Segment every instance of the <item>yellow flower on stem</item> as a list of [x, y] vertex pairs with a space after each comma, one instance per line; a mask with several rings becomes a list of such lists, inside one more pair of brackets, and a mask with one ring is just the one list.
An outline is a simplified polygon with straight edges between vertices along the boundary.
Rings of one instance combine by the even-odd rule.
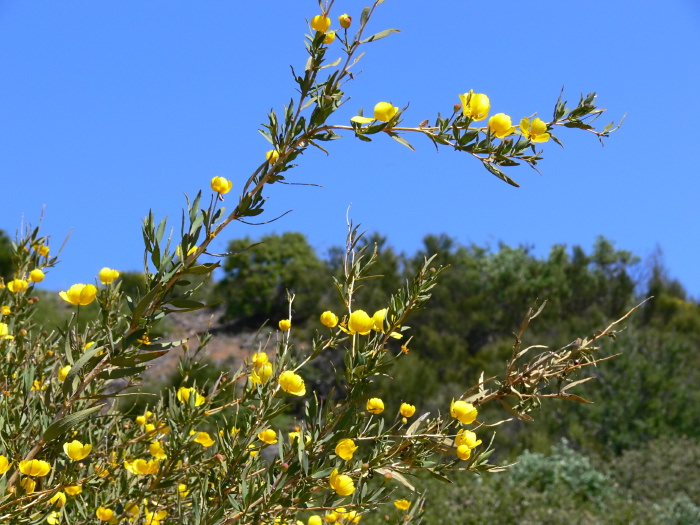
[[68, 374], [72, 368], [69, 364], [58, 369], [58, 371], [57, 375], [60, 382], [64, 382]]
[[254, 366], [259, 367], [265, 364], [269, 363], [269, 359], [266, 353], [262, 352], [257, 352], [252, 355], [251, 360]]
[[147, 410], [144, 415], [138, 416], [136, 417], [135, 421], [137, 425], [141, 426], [145, 426], [148, 420], [153, 416], [152, 412]]
[[269, 150], [265, 155], [268, 162], [271, 165], [275, 163], [279, 157], [279, 153], [275, 150], [273, 149], [274, 150]]
[[13, 293], [21, 293], [27, 290], [28, 286], [28, 281], [21, 279], [14, 279], [7, 283], [7, 288]]
[[11, 463], [6, 456], [2, 455], [0, 455], [0, 475], [1, 475], [8, 471], [11, 465]]
[[269, 445], [276, 444], [278, 440], [276, 432], [272, 429], [269, 428], [262, 431], [257, 434], [258, 439]]
[[95, 298], [97, 291], [96, 287], [91, 284], [85, 284], [79, 283], [71, 286], [68, 291], [63, 291], [59, 292], [59, 296], [67, 302], [73, 305], [89, 305]]
[[347, 496], [353, 493], [355, 490], [354, 482], [350, 476], [342, 474], [338, 474], [338, 469], [334, 469], [330, 475], [329, 482], [330, 487], [338, 494], [342, 496]]
[[196, 435], [193, 441], [207, 448], [215, 444], [215, 442], [210, 436], [207, 432], [202, 431], [202, 432], [191, 430], [189, 435]]
[[490, 108], [490, 101], [487, 95], [480, 93], [474, 93], [472, 89], [467, 93], [463, 94], [459, 94], [463, 115], [475, 121], [479, 121], [487, 118]]
[[288, 319], [284, 319], [279, 321], [278, 325], [280, 330], [283, 331], [289, 331], [292, 325], [290, 320]]
[[34, 283], [38, 283], [44, 280], [45, 276], [44, 272], [40, 269], [33, 269], [29, 274], [29, 279]]
[[347, 333], [352, 335], [356, 334], [365, 335], [369, 334], [374, 326], [374, 319], [367, 314], [364, 310], [355, 310], [350, 315], [348, 322], [348, 328]]
[[163, 509], [152, 512], [147, 509], [145, 511], [145, 520], [144, 525], [160, 525], [161, 520], [165, 519], [167, 516], [167, 511]]
[[352, 459], [355, 451], [358, 449], [353, 440], [348, 438], [344, 438], [339, 441], [335, 448], [335, 453], [344, 460], [348, 461]]
[[82, 491], [82, 487], [78, 485], [72, 485], [64, 487], [64, 490], [68, 495], [73, 496], [80, 494]]
[[470, 449], [474, 449], [477, 446], [482, 443], [482, 440], [477, 440], [477, 437], [475, 433], [466, 429], [461, 429], [458, 433], [455, 438], [455, 445], [458, 447], [464, 445], [468, 446]]
[[343, 508], [339, 508], [338, 511], [340, 515], [342, 523], [357, 523], [361, 520], [362, 516], [358, 512], [354, 510], [347, 511]]
[[326, 311], [321, 314], [320, 319], [321, 323], [325, 326], [331, 328], [335, 327], [338, 322], [338, 316], [330, 311]]
[[[187, 256], [189, 256], [193, 254], [198, 250], [198, 246], [193, 246], [187, 250]], [[182, 249], [180, 245], [179, 244], [176, 248], [176, 255], [180, 258], [182, 253]]]
[[177, 393], [177, 397], [180, 402], [188, 404], [191, 396], [194, 394], [195, 398], [195, 403], [194, 403], [196, 407], [200, 406], [205, 403], [206, 398], [197, 392], [194, 388], [180, 387]]
[[465, 460], [469, 459], [471, 454], [471, 450], [468, 445], [461, 445], [457, 447], [456, 454], [460, 460]]
[[49, 525], [59, 525], [60, 523], [60, 512], [56, 511], [52, 511], [47, 515], [46, 519], [46, 523]]
[[11, 313], [11, 309], [9, 306], [5, 305], [4, 305], [0, 307], [0, 313], [3, 315], [10, 315]]
[[453, 399], [451, 404], [450, 411], [451, 415], [463, 424], [472, 424], [478, 415], [478, 410], [470, 403], [460, 400], [456, 401]]
[[264, 383], [268, 381], [272, 374], [273, 370], [271, 363], [265, 363], [260, 366], [253, 369], [250, 376], [251, 381], [253, 384]]
[[109, 267], [104, 267], [99, 272], [98, 276], [102, 284], [109, 284], [119, 278], [120, 274], [117, 270], [108, 268]]
[[149, 446], [149, 451], [151, 455], [158, 459], [167, 459], [167, 455], [165, 451], [162, 447], [161, 441], [153, 441]]
[[395, 500], [394, 503], [395, 507], [400, 510], [405, 511], [409, 509], [411, 505], [411, 502], [405, 499], [398, 499], [400, 500]]
[[346, 13], [341, 15], [338, 18], [340, 26], [345, 29], [349, 28], [352, 22], [352, 18]]
[[231, 190], [233, 182], [223, 177], [218, 176], [211, 178], [211, 189], [216, 192], [222, 194], [228, 193]]
[[321, 516], [317, 515], [314, 515], [310, 516], [307, 522], [307, 525], [322, 525], [323, 523]]
[[124, 460], [124, 466], [126, 470], [134, 474], [143, 475], [156, 474], [158, 471], [158, 460], [154, 459], [149, 461], [142, 459], [137, 459], [133, 460]]
[[544, 142], [548, 141], [551, 135], [547, 131], [547, 125], [539, 118], [535, 118], [531, 123], [528, 117], [524, 117], [520, 122], [520, 128], [522, 135], [533, 142]]
[[48, 462], [41, 460], [31, 459], [33, 460], [24, 460], [20, 461], [19, 468], [21, 473], [25, 475], [37, 477], [43, 477], [47, 475], [51, 470], [51, 466]]
[[62, 507], [66, 502], [66, 494], [60, 491], [50, 498], [49, 503], [58, 507]]
[[512, 124], [511, 117], [503, 113], [497, 113], [490, 118], [488, 122], [488, 127], [491, 132], [501, 139], [513, 133], [516, 128]]
[[289, 370], [282, 373], [279, 378], [279, 385], [284, 391], [293, 395], [300, 396], [305, 395], [306, 391], [304, 380], [297, 374]]
[[331, 24], [330, 18], [323, 15], [317, 15], [312, 18], [311, 23], [311, 27], [316, 31], [320, 32], [324, 32], [328, 30]]
[[374, 110], [374, 118], [379, 121], [386, 122], [390, 121], [398, 112], [399, 108], [394, 106], [388, 102], [380, 102], [375, 105]]
[[36, 481], [31, 478], [25, 478], [21, 480], [20, 484], [21, 486], [24, 490], [26, 494], [30, 494], [34, 493], [36, 485]]
[[178, 487], [178, 491], [180, 498], [186, 498], [190, 492], [186, 484], [179, 484]]
[[336, 35], [336, 31], [331, 31], [327, 32], [325, 37], [324, 40], [324, 44], [328, 45], [332, 43], [335, 39]]
[[63, 444], [64, 452], [74, 461], [79, 461], [83, 459], [89, 455], [92, 449], [92, 444], [87, 444], [83, 445], [80, 441], [76, 440], [71, 441]]
[[402, 403], [400, 407], [400, 414], [405, 417], [408, 418], [413, 416], [416, 410], [415, 406], [411, 405], [407, 403]]
[[105, 507], [100, 506], [96, 512], [96, 517], [100, 520], [106, 522], [110, 522], [115, 518], [113, 510]]
[[9, 328], [7, 324], [5, 323], [0, 322], [0, 339], [14, 339], [14, 336], [10, 335], [9, 332]]
[[327, 523], [336, 523], [338, 519], [338, 515], [333, 509], [325, 514], [324, 519]]
[[375, 414], [380, 414], [384, 409], [384, 405], [383, 401], [379, 398], [370, 398], [366, 404], [366, 408], [370, 413]]

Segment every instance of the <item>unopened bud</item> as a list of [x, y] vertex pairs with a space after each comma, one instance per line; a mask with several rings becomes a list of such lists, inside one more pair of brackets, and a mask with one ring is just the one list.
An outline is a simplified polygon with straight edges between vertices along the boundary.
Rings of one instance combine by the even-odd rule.
[[401, 421], [403, 425], [407, 424], [407, 418], [403, 417]]
[[344, 14], [339, 16], [339, 23], [341, 27], [345, 29], [349, 28], [352, 22], [352, 18], [347, 14]]
[[214, 455], [214, 458], [221, 462], [225, 459], [223, 455], [219, 453], [218, 453]]
[[323, 489], [323, 487], [319, 486], [313, 486], [311, 490], [312, 493], [316, 493], [322, 491]]
[[361, 468], [362, 472], [367, 472], [369, 469], [369, 464], [365, 462], [365, 463], [362, 464]]
[[459, 112], [460, 111], [462, 107], [460, 103], [455, 103], [453, 108], [455, 113]]
[[19, 331], [19, 335], [22, 336], [26, 336], [27, 334], [27, 330], [25, 329], [20, 329]]
[[388, 482], [392, 480], [393, 477], [391, 472], [386, 472], [384, 475], [384, 481]]
[[289, 464], [287, 462], [283, 462], [285, 463], [282, 463], [281, 468], [283, 471], [287, 471], [289, 468]]
[[35, 296], [34, 295], [33, 300], [36, 304], [37, 301], [38, 303], [40, 299], [38, 296]]

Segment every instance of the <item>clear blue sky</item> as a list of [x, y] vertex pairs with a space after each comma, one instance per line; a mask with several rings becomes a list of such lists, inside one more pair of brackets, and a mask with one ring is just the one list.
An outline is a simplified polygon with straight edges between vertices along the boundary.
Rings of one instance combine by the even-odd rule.
[[[525, 166], [508, 172], [521, 184], [520, 190], [503, 184], [466, 155], [443, 150], [438, 155], [430, 143], [417, 139], [415, 154], [386, 137], [366, 145], [349, 136], [331, 144], [331, 157], [311, 150], [289, 174], [291, 181], [318, 184], [324, 188], [274, 185], [266, 218], [292, 208], [294, 212], [268, 227], [233, 226], [215, 249], [223, 251], [227, 239], [273, 231], [303, 231], [319, 253], [344, 242], [346, 210], [351, 203], [352, 220], [385, 235], [396, 249], [413, 254], [427, 233], [447, 233], [463, 243], [528, 244], [544, 256], [553, 243], [580, 244], [589, 250], [599, 233], [645, 258], [660, 247], [671, 276], [680, 279], [693, 296], [700, 297], [700, 179], [695, 161], [700, 91], [700, 4], [692, 0], [582, 3], [554, 1], [465, 2], [460, 0], [425, 2], [386, 0], [371, 23], [371, 31], [397, 27], [403, 32], [365, 47], [361, 75], [345, 89], [352, 99], [336, 120], [342, 124], [361, 107], [371, 108], [379, 99], [410, 106], [405, 123], [416, 124], [440, 111], [449, 114], [458, 94], [472, 89], [490, 95], [493, 113], [503, 111], [517, 119], [537, 111], [547, 119], [562, 85], [570, 102], [582, 92], [598, 91], [598, 105], [609, 108], [609, 121], [628, 113], [624, 126], [601, 148], [594, 136], [570, 129], [558, 133], [566, 148], [547, 143], [541, 176]], [[140, 221], [150, 208], [178, 223], [184, 193], [193, 195], [217, 174], [233, 180], [237, 189], [269, 147], [256, 130], [271, 107], [278, 109], [294, 95], [289, 66], [304, 68], [306, 20], [319, 12], [316, 1], [233, 2], [227, 1], [3, 0], [0, 5], [0, 175], [3, 196], [0, 227], [13, 235], [23, 219], [36, 225], [45, 205], [44, 232], [51, 234], [54, 251], [72, 228], [60, 265], [47, 276], [45, 287], [61, 290], [76, 282], [91, 282], [102, 266], [139, 271], [142, 259]], [[363, 2], [337, 1], [332, 14], [349, 13], [358, 19]]]

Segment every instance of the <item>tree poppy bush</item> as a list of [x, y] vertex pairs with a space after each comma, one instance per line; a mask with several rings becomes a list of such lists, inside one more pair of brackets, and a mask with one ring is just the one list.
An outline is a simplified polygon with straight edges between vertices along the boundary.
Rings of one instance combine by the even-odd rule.
[[[422, 472], [447, 481], [452, 471], [499, 471], [487, 461], [493, 450], [491, 427], [514, 418], [531, 420], [528, 412], [547, 397], [585, 401], [571, 392], [578, 369], [595, 363], [596, 341], [615, 334], [615, 324], [558, 350], [541, 352], [542, 346], [521, 347], [522, 334], [539, 310], [527, 313], [503, 375], [469, 387], [439, 414], [416, 414], [411, 399], [399, 406], [387, 406], [372, 384], [378, 376], [389, 376], [396, 360], [407, 358], [410, 341], [409, 316], [427, 303], [445, 268], [432, 266], [432, 258], [384, 305], [357, 304], [352, 298], [362, 281], [371, 277], [377, 254], [357, 245], [362, 233], [349, 226], [343, 277], [333, 283], [347, 310], [342, 312], [316, 312], [319, 330], [310, 345], [299, 348], [294, 341], [293, 295], [289, 297], [289, 315], [272, 321], [280, 328], [274, 343], [262, 344], [237, 372], [223, 374], [212, 384], [198, 384], [191, 379], [198, 357], [212, 337], [207, 334], [189, 342], [157, 339], [155, 328], [164, 317], [206, 307], [194, 299], [192, 279], [210, 274], [220, 262], [201, 262], [210, 244], [230, 223], [263, 214], [266, 186], [285, 180], [298, 154], [349, 133], [366, 142], [384, 134], [411, 148], [406, 136], [423, 135], [435, 145], [467, 153], [500, 179], [517, 185], [502, 169], [524, 162], [534, 168], [543, 157], [534, 145], [557, 139], [553, 132], [560, 127], [584, 129], [601, 139], [613, 132], [612, 123], [599, 131], [591, 125], [605, 111], [596, 107], [594, 93], [581, 98], [575, 109], [558, 100], [551, 121], [525, 116], [514, 126], [511, 117], [499, 112], [490, 117], [491, 105], [488, 95], [466, 91], [448, 113], [418, 127], [401, 126], [405, 109], [379, 100], [370, 117], [360, 113], [344, 125], [329, 121], [346, 99], [341, 88], [352, 76], [359, 49], [390, 35], [394, 29], [366, 35], [369, 21], [382, 0], [358, 13], [331, 15], [332, 0], [311, 18], [306, 44], [309, 57], [302, 71], [293, 70], [299, 93], [279, 115], [271, 110], [261, 133], [272, 146], [245, 183], [231, 212], [220, 206], [234, 185], [222, 176], [212, 178], [210, 198], [200, 192], [187, 203], [179, 236], [166, 238], [166, 220], [157, 221], [151, 211], [144, 220], [146, 290], [140, 294], [122, 292], [118, 271], [104, 267], [93, 284], [77, 283], [59, 294], [76, 313], [63, 327], [35, 326], [32, 288], [57, 261], [40, 229], [28, 229], [13, 243], [16, 274], [0, 288], [0, 382], [0, 521], [10, 523], [217, 523], [357, 523], [365, 515], [386, 504], [395, 523], [420, 522], [424, 500], [411, 478]], [[131, 395], [151, 361], [181, 345], [185, 351], [180, 363], [181, 384], [162, 393], [142, 414], [125, 414], [114, 400]], [[345, 365], [336, 372], [341, 394], [322, 397], [304, 379], [306, 367], [331, 349], [343, 351]], [[504, 421], [480, 421], [479, 407], [497, 400], [508, 413]], [[80, 309], [94, 302], [100, 307], [97, 320], [79, 324]], [[298, 415], [292, 428], [280, 427], [277, 416], [293, 410]], [[346, 57], [326, 64], [328, 49]]]

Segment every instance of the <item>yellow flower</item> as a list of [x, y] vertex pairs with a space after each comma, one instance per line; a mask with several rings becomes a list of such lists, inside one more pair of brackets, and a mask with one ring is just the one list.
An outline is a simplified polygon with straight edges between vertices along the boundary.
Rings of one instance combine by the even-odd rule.
[[515, 126], [512, 126], [511, 117], [503, 113], [498, 113], [489, 118], [488, 125], [489, 130], [499, 138], [503, 138], [511, 134], [515, 131]]
[[198, 443], [207, 448], [215, 444], [215, 442], [210, 436], [207, 432], [201, 431], [203, 432], [198, 432], [191, 429], [190, 434], [191, 435], [197, 434], [194, 439], [194, 442]]
[[0, 455], [0, 475], [1, 475], [8, 471], [11, 465], [11, 463], [6, 456], [2, 455]]
[[[187, 252], [187, 256], [189, 256], [196, 252], [198, 248], [198, 246], [192, 246]], [[182, 249], [180, 245], [179, 244], [176, 248], [176, 255], [180, 258], [182, 253]]]
[[74, 440], [69, 443], [64, 443], [63, 449], [66, 454], [74, 461], [79, 461], [83, 459], [89, 455], [92, 449], [92, 444], [87, 444], [83, 445], [80, 441]]
[[374, 330], [384, 332], [384, 321], [386, 317], [387, 312], [387, 308], [385, 308], [380, 310], [376, 311], [372, 317]]
[[329, 523], [335, 523], [338, 519], [338, 515], [335, 511], [331, 510], [331, 511], [327, 512], [324, 517], [324, 520]]
[[258, 455], [258, 451], [255, 446], [254, 444], [250, 444], [247, 448], [250, 456], [252, 458], [256, 457]]
[[415, 406], [411, 405], [407, 403], [402, 403], [400, 407], [400, 414], [403, 416], [408, 418], [413, 416], [416, 410]]
[[276, 444], [278, 441], [276, 432], [272, 429], [269, 428], [262, 431], [257, 434], [258, 439], [262, 441], [267, 444]]
[[30, 494], [34, 493], [36, 485], [36, 481], [30, 478], [25, 478], [21, 480], [20, 484], [21, 486], [24, 490], [26, 494]]
[[64, 382], [66, 378], [72, 367], [70, 365], [66, 365], [66, 366], [59, 368], [58, 373], [57, 375], [60, 382]]
[[149, 461], [142, 459], [137, 459], [133, 460], [124, 460], [124, 467], [130, 472], [134, 474], [143, 475], [156, 474], [158, 471], [158, 461], [154, 459]]
[[457, 447], [456, 454], [461, 460], [468, 460], [471, 454], [471, 450], [468, 445], [461, 445]]
[[279, 386], [286, 392], [297, 396], [301, 396], [305, 395], [306, 391], [304, 380], [297, 374], [289, 370], [282, 373], [279, 378]]
[[45, 390], [46, 386], [42, 384], [40, 380], [36, 379], [35, 379], [31, 388], [31, 391]]
[[286, 331], [290, 330], [291, 326], [291, 321], [288, 319], [282, 319], [284, 320], [280, 320], [278, 324], [281, 331]]
[[405, 511], [409, 509], [412, 503], [405, 499], [401, 499], [399, 500], [395, 500], [394, 503], [395, 507], [400, 510]]
[[380, 102], [375, 105], [374, 110], [374, 118], [379, 121], [386, 122], [390, 121], [398, 112], [399, 108], [394, 106], [390, 103], [386, 102]]
[[233, 183], [225, 178], [224, 177], [216, 176], [211, 179], [211, 189], [216, 192], [223, 194], [228, 193], [231, 189]]
[[370, 413], [375, 414], [380, 414], [384, 409], [384, 405], [383, 401], [379, 398], [370, 398], [366, 404], [366, 408]]
[[205, 403], [205, 397], [199, 394], [194, 388], [180, 387], [177, 393], [177, 397], [180, 402], [185, 403], [189, 403], [190, 397], [194, 392], [195, 398], [195, 406], [200, 406]]
[[100, 280], [102, 284], [109, 284], [118, 279], [120, 275], [117, 270], [108, 268], [109, 267], [105, 267], [100, 270], [98, 275]]
[[13, 293], [21, 293], [27, 290], [28, 286], [28, 282], [24, 280], [20, 279], [14, 279], [7, 284], [7, 288]]
[[137, 503], [132, 501], [126, 504], [124, 508], [124, 511], [129, 521], [133, 521], [139, 512], [139, 507]]
[[344, 438], [339, 441], [335, 448], [335, 453], [344, 460], [348, 461], [352, 459], [354, 454], [358, 447], [355, 444], [353, 440], [348, 438]]
[[459, 95], [462, 106], [463, 115], [470, 118], [475, 121], [479, 121], [486, 118], [490, 109], [490, 100], [485, 94], [475, 93], [471, 90], [467, 93]]
[[320, 320], [323, 325], [327, 327], [332, 328], [336, 326], [338, 322], [338, 318], [335, 314], [330, 311], [325, 311], [320, 315]]
[[361, 519], [363, 517], [354, 510], [346, 511], [342, 508], [338, 510], [339, 514], [341, 510], [343, 510], [342, 515], [342, 523], [358, 523]]
[[53, 511], [49, 513], [49, 514], [46, 518], [46, 522], [50, 525], [58, 525], [60, 522], [60, 513], [57, 511]]
[[355, 487], [352, 479], [350, 476], [342, 474], [338, 474], [338, 469], [334, 469], [330, 475], [329, 482], [330, 487], [338, 494], [342, 496], [347, 496], [351, 494], [355, 491]]
[[187, 497], [190, 491], [188, 489], [186, 484], [179, 484], [178, 487], [178, 491], [180, 498], [184, 498], [183, 499]]
[[160, 525], [160, 521], [167, 517], [167, 511], [163, 509], [159, 510], [155, 512], [152, 512], [147, 509], [145, 511], [145, 525]]
[[269, 359], [266, 353], [262, 352], [257, 352], [252, 355], [251, 360], [254, 366], [259, 367], [265, 364], [269, 363]]
[[472, 424], [478, 415], [477, 409], [470, 403], [460, 400], [456, 401], [453, 399], [451, 404], [450, 411], [451, 415], [463, 424]]
[[351, 334], [356, 334], [365, 335], [369, 334], [374, 325], [374, 320], [363, 310], [355, 310], [350, 315], [348, 323], [348, 332]]
[[48, 462], [41, 460], [31, 459], [33, 460], [24, 460], [20, 461], [19, 468], [22, 474], [31, 476], [40, 477], [46, 476], [51, 470], [51, 466]]
[[49, 247], [45, 245], [41, 244], [36, 244], [32, 245], [32, 248], [41, 255], [46, 257], [49, 253]]
[[265, 383], [271, 376], [273, 371], [271, 363], [266, 363], [258, 367], [253, 369], [251, 373], [250, 379], [253, 384], [261, 383]]
[[311, 23], [311, 27], [316, 31], [323, 32], [327, 31], [330, 26], [331, 22], [330, 18], [329, 18], [324, 15], [317, 15], [312, 18]]
[[346, 13], [344, 14], [339, 16], [339, 23], [341, 27], [345, 29], [349, 28], [352, 22], [352, 18]]
[[10, 335], [9, 332], [9, 328], [7, 324], [5, 323], [0, 322], [0, 339], [14, 339], [14, 336]]
[[136, 417], [135, 421], [137, 425], [141, 426], [145, 426], [148, 420], [152, 417], [153, 413], [150, 411], [146, 411], [144, 415], [138, 416]]
[[521, 134], [533, 142], [544, 142], [548, 141], [551, 135], [547, 131], [547, 125], [539, 118], [535, 118], [531, 123], [528, 117], [524, 117], [520, 122]]
[[461, 429], [458, 433], [455, 438], [455, 445], [458, 447], [464, 445], [468, 446], [469, 449], [473, 449], [477, 446], [482, 443], [482, 440], [478, 440], [475, 433], [466, 429]]
[[11, 309], [9, 306], [5, 305], [4, 305], [0, 307], [0, 313], [3, 315], [10, 315], [11, 313]]
[[269, 150], [265, 155], [267, 160], [269, 164], [273, 164], [276, 162], [279, 157], [279, 153], [275, 150]]
[[335, 31], [329, 31], [331, 32], [327, 32], [323, 43], [327, 45], [331, 44], [335, 39], [336, 35]]
[[38, 283], [44, 280], [45, 276], [44, 272], [40, 269], [33, 269], [29, 274], [29, 279], [34, 283]]
[[167, 455], [164, 449], [163, 449], [160, 441], [153, 441], [149, 446], [149, 451], [151, 455], [158, 459], [166, 459]]
[[66, 502], [66, 494], [60, 491], [50, 498], [49, 502], [50, 504], [54, 504], [59, 507], [62, 507]]
[[91, 284], [85, 284], [79, 283], [71, 286], [67, 292], [63, 291], [59, 292], [60, 297], [67, 302], [73, 305], [89, 305], [95, 298], [97, 291], [96, 287]]
[[82, 491], [82, 487], [78, 485], [72, 485], [64, 487], [64, 491], [69, 495], [74, 496], [80, 494]]
[[97, 509], [96, 514], [97, 518], [101, 520], [102, 521], [109, 522], [114, 516], [114, 511], [108, 508], [106, 508], [101, 506]]
[[322, 525], [323, 521], [320, 515], [313, 515], [311, 516], [310, 516], [307, 522], [307, 525]]

